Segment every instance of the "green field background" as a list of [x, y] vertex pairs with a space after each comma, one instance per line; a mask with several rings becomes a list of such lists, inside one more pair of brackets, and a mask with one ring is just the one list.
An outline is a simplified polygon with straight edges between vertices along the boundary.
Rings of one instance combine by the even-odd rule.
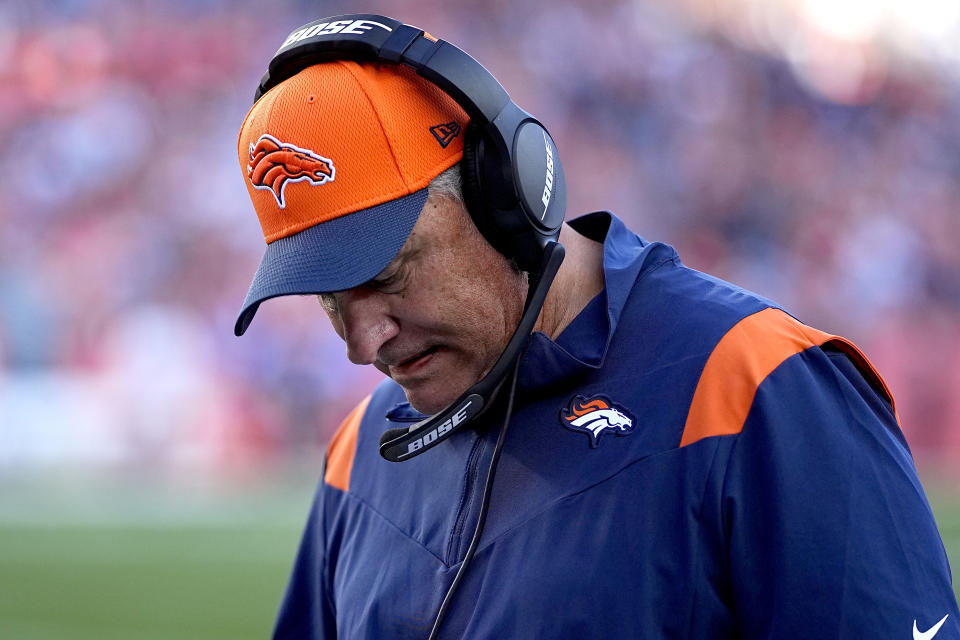
[[[0, 504], [0, 638], [33, 640], [58, 639], [251, 639], [268, 637], [309, 505], [315, 480], [309, 472], [286, 475], [280, 480], [208, 485], [202, 482], [166, 482], [150, 488], [103, 478], [5, 482]], [[960, 567], [960, 495], [930, 481], [926, 485], [953, 567]]]
[[79, 640], [248, 639], [269, 637], [317, 479], [309, 472], [292, 475], [284, 472], [280, 480], [239, 478], [232, 482], [166, 478], [147, 485], [122, 478], [62, 476], [58, 478], [6, 480], [0, 500], [0, 640], [75, 639]]

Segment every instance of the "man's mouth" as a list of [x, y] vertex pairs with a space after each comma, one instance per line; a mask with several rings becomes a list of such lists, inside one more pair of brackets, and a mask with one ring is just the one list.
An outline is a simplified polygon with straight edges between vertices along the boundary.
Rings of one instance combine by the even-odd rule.
[[394, 374], [403, 374], [408, 375], [414, 373], [420, 368], [424, 366], [431, 360], [433, 356], [439, 349], [436, 345], [416, 354], [410, 358], [389, 367]]

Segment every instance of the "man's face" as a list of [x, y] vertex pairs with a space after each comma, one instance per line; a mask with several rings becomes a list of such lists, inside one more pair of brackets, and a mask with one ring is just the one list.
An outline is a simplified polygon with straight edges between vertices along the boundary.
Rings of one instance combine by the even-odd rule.
[[439, 412], [488, 372], [505, 347], [520, 319], [526, 288], [526, 278], [482, 238], [462, 204], [448, 198], [431, 196], [400, 253], [376, 278], [353, 289], [319, 296], [337, 334], [346, 342], [348, 359], [357, 364], [372, 364], [403, 387], [409, 402], [419, 411], [430, 415]]

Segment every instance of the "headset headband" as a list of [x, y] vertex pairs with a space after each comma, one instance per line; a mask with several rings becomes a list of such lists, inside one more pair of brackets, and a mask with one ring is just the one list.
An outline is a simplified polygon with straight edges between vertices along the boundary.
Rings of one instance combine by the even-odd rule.
[[255, 100], [272, 87], [310, 65], [334, 59], [381, 60], [408, 65], [449, 94], [465, 109], [470, 117], [492, 122], [510, 101], [508, 94], [490, 73], [476, 60], [450, 43], [430, 37], [424, 31], [387, 17], [370, 14], [357, 14], [322, 19], [307, 24], [290, 34], [275, 54], [256, 92]]

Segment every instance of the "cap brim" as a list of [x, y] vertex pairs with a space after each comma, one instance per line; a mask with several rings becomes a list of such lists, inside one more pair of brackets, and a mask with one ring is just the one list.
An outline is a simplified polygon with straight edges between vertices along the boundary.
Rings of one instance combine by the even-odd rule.
[[350, 289], [373, 278], [385, 268], [402, 248], [414, 226], [427, 199], [429, 189], [425, 188], [412, 194], [330, 220], [268, 244], [243, 305], [235, 326], [235, 336], [243, 335], [262, 301], [283, 295], [316, 294]]

